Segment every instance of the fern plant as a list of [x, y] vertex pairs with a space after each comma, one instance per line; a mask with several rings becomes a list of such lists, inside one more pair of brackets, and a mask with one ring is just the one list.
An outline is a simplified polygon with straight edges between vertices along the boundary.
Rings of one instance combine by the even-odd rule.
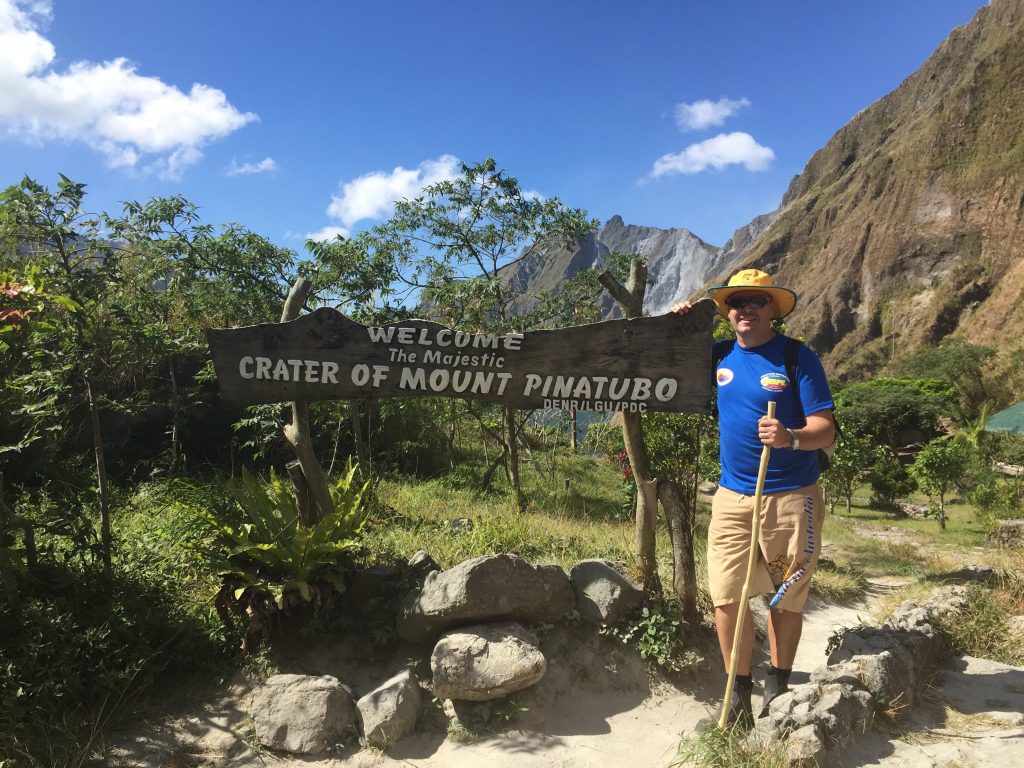
[[191, 545], [206, 566], [221, 576], [223, 585], [217, 600], [217, 607], [223, 621], [231, 626], [230, 614], [247, 616], [250, 634], [262, 628], [268, 614], [302, 604], [319, 604], [326, 584], [339, 593], [345, 590], [344, 578], [349, 552], [356, 546], [368, 512], [367, 500], [372, 480], [361, 483], [357, 480], [357, 467], [350, 461], [346, 471], [331, 490], [334, 510], [312, 526], [302, 525], [291, 487], [272, 471], [269, 484], [245, 470], [240, 480], [228, 484], [235, 503], [214, 513], [203, 509], [194, 510], [213, 535], [203, 543]]

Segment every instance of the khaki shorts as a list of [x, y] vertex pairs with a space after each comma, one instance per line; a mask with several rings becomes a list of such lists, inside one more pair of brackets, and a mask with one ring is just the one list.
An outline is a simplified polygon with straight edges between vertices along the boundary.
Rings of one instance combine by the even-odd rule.
[[[820, 553], [824, 506], [820, 485], [816, 484], [800, 489], [763, 495], [758, 557], [754, 568], [749, 596], [764, 595], [779, 596], [776, 610], [801, 612], [807, 599], [809, 583]], [[719, 487], [712, 501], [712, 517], [709, 529], [707, 555], [710, 593], [715, 607], [739, 602], [748, 567], [753, 497]]]

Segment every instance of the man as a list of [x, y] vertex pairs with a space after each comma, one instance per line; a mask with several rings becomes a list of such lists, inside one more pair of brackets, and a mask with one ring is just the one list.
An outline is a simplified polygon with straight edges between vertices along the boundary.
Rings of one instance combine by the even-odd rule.
[[[802, 343], [796, 350], [795, 382], [786, 371], [786, 337], [775, 332], [771, 321], [788, 316], [798, 299], [796, 292], [774, 285], [769, 274], [749, 268], [734, 275], [727, 284], [709, 288], [710, 297], [735, 331], [737, 340], [715, 344], [716, 375], [720, 433], [721, 482], [713, 501], [708, 540], [709, 588], [715, 608], [716, 628], [724, 663], [728, 669], [740, 609], [746, 612], [739, 651], [736, 683], [730, 704], [729, 723], [753, 723], [751, 658], [756, 634], [748, 607], [738, 605], [747, 571], [754, 498], [762, 446], [772, 447], [763, 490], [758, 556], [749, 595], [772, 595], [768, 626], [771, 661], [766, 677], [761, 717], [767, 714], [769, 701], [786, 691], [802, 629], [802, 611], [808, 595], [808, 585], [820, 551], [824, 506], [820, 488], [817, 449], [831, 445], [835, 438], [831, 396], [822, 366], [816, 355]], [[769, 400], [776, 400], [776, 418], [766, 418]], [[689, 312], [689, 301], [673, 306], [672, 312]]]

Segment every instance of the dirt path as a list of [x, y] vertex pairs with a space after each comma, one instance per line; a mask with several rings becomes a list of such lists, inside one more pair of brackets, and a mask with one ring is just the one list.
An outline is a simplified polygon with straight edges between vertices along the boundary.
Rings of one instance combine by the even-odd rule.
[[[137, 766], [198, 765], [280, 768], [310, 764], [325, 768], [416, 766], [420, 768], [475, 768], [492, 765], [513, 768], [604, 768], [610, 765], [628, 765], [632, 768], [664, 768], [674, 759], [681, 736], [692, 734], [701, 718], [718, 716], [725, 675], [718, 671], [707, 673], [684, 689], [651, 682], [639, 662], [624, 655], [600, 659], [598, 648], [579, 647], [577, 659], [548, 667], [553, 689], [522, 700], [530, 709], [516, 721], [521, 727], [470, 744], [446, 738], [443, 722], [429, 724], [385, 753], [351, 747], [342, 753], [317, 760], [253, 754], [239, 737], [245, 726], [243, 687], [232, 689], [217, 703], [122, 738], [122, 756]], [[805, 628], [793, 680], [797, 684], [807, 681], [810, 671], [824, 663], [828, 640], [839, 627], [855, 625], [868, 617], [866, 607], [847, 607], [811, 602], [806, 615]], [[167, 758], [173, 752], [193, 755], [176, 763]], [[358, 656], [350, 647], [337, 652]], [[575, 651], [566, 639], [565, 654]]]
[[[517, 728], [468, 744], [449, 738], [440, 715], [385, 753], [352, 746], [327, 758], [291, 758], [255, 753], [245, 745], [244, 687], [231, 688], [217, 703], [195, 708], [190, 713], [135, 732], [122, 740], [124, 765], [183, 768], [196, 766], [286, 768], [310, 765], [320, 768], [479, 768], [484, 765], [515, 768], [593, 768], [623, 765], [632, 768], [663, 768], [673, 761], [681, 737], [692, 734], [701, 718], [717, 717], [724, 673], [708, 673], [685, 689], [663, 684], [653, 687], [635, 657], [615, 653], [601, 658], [600, 646], [572, 645], [579, 637], [567, 635], [548, 671], [549, 687], [521, 700], [530, 709], [517, 720]], [[830, 754], [830, 766], [845, 768], [867, 765], [889, 768], [959, 768], [1024, 765], [1024, 670], [966, 657], [941, 673], [922, 707], [900, 719], [903, 733], [886, 735], [874, 729], [840, 754]], [[812, 600], [805, 615], [805, 626], [792, 680], [796, 684], [807, 682], [810, 672], [825, 662], [829, 640], [839, 629], [874, 620], [871, 604], [883, 593], [900, 587], [896, 583], [876, 583], [867, 602], [847, 607]], [[358, 659], [358, 649], [341, 648], [333, 652]], [[761, 689], [755, 688], [755, 711]], [[326, 663], [311, 656], [310, 664]]]

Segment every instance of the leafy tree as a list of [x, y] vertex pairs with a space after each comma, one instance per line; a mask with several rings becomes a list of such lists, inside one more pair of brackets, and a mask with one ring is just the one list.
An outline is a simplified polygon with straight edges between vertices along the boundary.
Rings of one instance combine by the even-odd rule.
[[[557, 245], [574, 244], [597, 225], [582, 210], [569, 208], [557, 199], [543, 199], [523, 191], [516, 179], [500, 169], [492, 158], [480, 163], [462, 166], [460, 176], [428, 186], [420, 196], [396, 203], [394, 216], [388, 221], [358, 236], [353, 246], [372, 263], [401, 276], [409, 287], [420, 291], [421, 308], [446, 325], [499, 333], [538, 327], [547, 319], [540, 311], [516, 314], [516, 303], [523, 298], [522, 291], [504, 276], [508, 269], [524, 259], [542, 259]], [[505, 409], [502, 435], [503, 453], [511, 485], [519, 498], [518, 432], [520, 419], [512, 409]], [[550, 302], [540, 302], [540, 306], [550, 308]]]
[[1003, 396], [992, 397], [1001, 389], [1000, 382], [986, 375], [986, 371], [992, 371], [996, 352], [992, 348], [970, 344], [948, 336], [937, 345], [923, 348], [912, 356], [902, 367], [908, 375], [941, 378], [946, 380], [955, 388], [957, 395], [956, 403], [961, 422], [978, 417], [985, 402], [995, 399], [1003, 400]]
[[868, 473], [867, 479], [871, 486], [875, 500], [882, 505], [888, 508], [895, 508], [899, 498], [904, 497], [913, 491], [916, 487], [915, 481], [900, 462], [892, 449], [887, 444], [877, 447], [874, 465]]
[[840, 437], [829, 468], [822, 476], [821, 480], [827, 506], [830, 512], [834, 512], [835, 505], [840, 498], [845, 500], [847, 514], [851, 512], [853, 492], [865, 478], [872, 468], [876, 453], [875, 445], [869, 438], [852, 429], [847, 429]]
[[956, 394], [953, 386], [940, 379], [913, 379], [880, 378], [847, 387], [835, 394], [838, 419], [844, 426], [895, 450], [922, 434], [926, 439], [936, 434], [940, 418], [954, 406]]
[[122, 252], [101, 236], [99, 219], [83, 210], [85, 186], [61, 176], [55, 194], [28, 178], [0, 194], [0, 240], [4, 245], [5, 269], [35, 269], [54, 292], [62, 296], [61, 311], [48, 318], [60, 331], [39, 339], [31, 359], [23, 361], [22, 374], [13, 384], [24, 392], [34, 392], [35, 408], [24, 412], [30, 425], [26, 431], [45, 432], [63, 428], [73, 407], [84, 405], [88, 410], [96, 472], [97, 499], [100, 513], [100, 554], [106, 576], [110, 577], [112, 540], [105, 449], [100, 411], [104, 403], [114, 402], [106, 397], [140, 361], [134, 331], [120, 288], [128, 282]]
[[919, 453], [910, 469], [910, 473], [917, 481], [922, 490], [930, 495], [937, 495], [939, 499], [939, 520], [941, 528], [945, 529], [946, 521], [944, 506], [946, 493], [962, 478], [968, 467], [970, 456], [969, 448], [961, 442], [938, 438], [925, 445]]

